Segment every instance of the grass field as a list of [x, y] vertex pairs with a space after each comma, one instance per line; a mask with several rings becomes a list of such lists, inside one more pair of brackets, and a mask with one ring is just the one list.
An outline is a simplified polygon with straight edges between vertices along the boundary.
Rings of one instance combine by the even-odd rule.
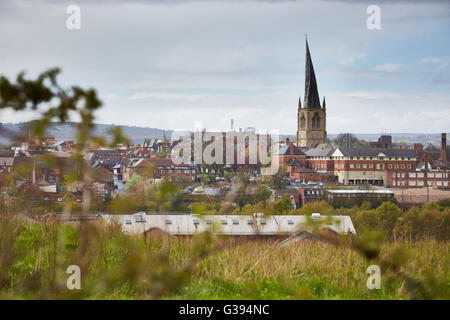
[[[194, 279], [174, 297], [198, 299], [398, 299], [409, 298], [404, 282], [390, 273], [381, 274], [382, 284], [380, 290], [369, 290], [366, 285], [367, 278], [366, 269], [371, 263], [358, 253], [350, 248], [315, 243], [307, 244], [296, 244], [283, 248], [265, 243], [247, 243], [240, 246], [228, 249], [213, 256], [200, 263]], [[447, 279], [441, 288], [433, 287], [437, 296], [449, 298], [449, 244], [431, 242], [388, 244], [382, 245], [381, 258], [387, 258], [396, 254], [396, 250], [402, 247], [407, 256], [402, 267], [411, 277], [425, 281], [431, 274], [440, 279]]]
[[[98, 223], [86, 223], [82, 227], [52, 223], [30, 223], [9, 219], [0, 219], [0, 299], [141, 299], [145, 298], [166, 299], [405, 299], [413, 298], [440, 299], [450, 299], [449, 243], [432, 241], [385, 243], [381, 246], [379, 259], [371, 261], [349, 246], [313, 243], [296, 244], [283, 248], [273, 243], [254, 241], [225, 244], [208, 233], [188, 240], [123, 235], [116, 227], [106, 227]], [[370, 264], [381, 264], [381, 290], [369, 290], [366, 285], [367, 278], [366, 269]], [[81, 290], [68, 290], [66, 286], [66, 267], [74, 264], [81, 267]]]

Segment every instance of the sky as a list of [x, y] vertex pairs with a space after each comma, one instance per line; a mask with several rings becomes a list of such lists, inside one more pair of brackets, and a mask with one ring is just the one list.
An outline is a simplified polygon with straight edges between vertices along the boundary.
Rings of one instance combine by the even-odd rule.
[[[297, 126], [297, 102], [304, 94], [305, 38], [307, 34], [321, 99], [325, 96], [327, 108], [327, 132], [332, 133], [348, 132], [359, 133], [435, 133], [448, 131], [450, 120], [450, 1], [325, 1], [237, 1], [141, 0], [129, 1], [107, 0], [100, 1], [4, 0], [0, 2], [0, 74], [13, 79], [24, 69], [31, 78], [51, 67], [62, 67], [60, 81], [64, 86], [79, 85], [85, 88], [95, 87], [104, 105], [96, 114], [98, 123], [141, 126], [165, 129], [193, 129], [198, 122], [208, 129], [228, 129], [232, 118], [236, 127], [254, 127], [259, 130], [278, 130], [282, 133], [295, 134]], [[68, 5], [77, 4], [81, 11], [81, 29], [69, 30], [66, 25]], [[380, 6], [380, 29], [367, 29], [367, 7], [373, 4]], [[18, 122], [32, 119], [36, 114], [28, 112], [17, 114], [1, 110], [0, 122]]]

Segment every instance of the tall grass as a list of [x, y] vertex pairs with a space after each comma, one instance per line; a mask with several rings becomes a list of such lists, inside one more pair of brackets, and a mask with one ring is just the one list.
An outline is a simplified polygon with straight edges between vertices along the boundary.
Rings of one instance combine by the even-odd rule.
[[[106, 225], [100, 222], [88, 222], [77, 225], [48, 222], [27, 222], [3, 216], [0, 220], [0, 298], [7, 299], [213, 299], [368, 299], [449, 298], [449, 246], [447, 242], [431, 241], [386, 243], [381, 246], [379, 258], [370, 260], [349, 245], [334, 246], [317, 243], [300, 243], [285, 247], [263, 241], [246, 241], [238, 242], [216, 238], [209, 232], [189, 239], [184, 239], [161, 236], [133, 236], [123, 234], [117, 225]], [[369, 290], [366, 286], [367, 275], [366, 270], [370, 264], [381, 264], [382, 286], [380, 290]], [[81, 290], [68, 290], [66, 286], [66, 270], [69, 265], [78, 265], [81, 269]]]

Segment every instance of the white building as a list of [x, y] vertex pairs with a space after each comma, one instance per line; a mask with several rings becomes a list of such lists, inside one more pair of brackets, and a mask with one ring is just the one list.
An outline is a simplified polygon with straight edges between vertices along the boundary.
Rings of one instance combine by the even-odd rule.
[[179, 215], [147, 215], [144, 213], [139, 213], [134, 215], [105, 215], [101, 217], [110, 222], [115, 222], [121, 224], [123, 232], [133, 234], [145, 233], [152, 230], [161, 231], [176, 236], [187, 236], [192, 235], [206, 231], [212, 231], [217, 234], [233, 236], [289, 236], [301, 230], [311, 230], [319, 228], [327, 228], [339, 234], [345, 234], [349, 233], [356, 234], [351, 218], [348, 216], [321, 216], [317, 213], [312, 216], [298, 215], [280, 215], [264, 216], [263, 214], [245, 215], [195, 215], [191, 214]]

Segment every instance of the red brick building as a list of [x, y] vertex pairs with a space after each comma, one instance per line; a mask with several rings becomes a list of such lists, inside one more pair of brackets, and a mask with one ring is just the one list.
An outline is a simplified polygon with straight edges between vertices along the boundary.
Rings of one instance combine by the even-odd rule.
[[416, 166], [417, 155], [412, 149], [376, 148], [337, 148], [331, 156], [334, 166], [333, 173], [337, 176], [340, 183], [347, 184], [363, 184], [384, 185], [384, 171], [390, 171], [405, 172], [415, 170]]
[[286, 137], [286, 142], [284, 146], [277, 151], [272, 157], [272, 161], [277, 161], [280, 167], [285, 165], [287, 166], [289, 161], [295, 160], [299, 167], [306, 167], [306, 154], [304, 153], [287, 138]]
[[306, 151], [307, 161], [307, 166], [312, 169], [318, 172], [327, 173], [333, 173], [334, 169], [334, 164], [333, 160], [331, 156], [335, 150], [333, 148], [325, 147], [323, 148], [316, 148], [310, 149]]
[[174, 176], [183, 176], [187, 177], [192, 181], [198, 180], [197, 179], [198, 170], [197, 166], [189, 164], [174, 164], [170, 158], [155, 158], [152, 157], [148, 158], [133, 158], [125, 165], [121, 168], [123, 180], [128, 180], [133, 174], [144, 175], [148, 174], [150, 172], [149, 168], [152, 167], [153, 169], [153, 178], [156, 179], [168, 178]]
[[298, 165], [296, 160], [292, 160], [288, 162], [288, 166], [287, 166], [290, 178], [301, 179], [308, 181], [326, 182], [329, 178], [329, 174], [327, 173], [322, 172], [318, 172], [315, 170], [305, 167]]

